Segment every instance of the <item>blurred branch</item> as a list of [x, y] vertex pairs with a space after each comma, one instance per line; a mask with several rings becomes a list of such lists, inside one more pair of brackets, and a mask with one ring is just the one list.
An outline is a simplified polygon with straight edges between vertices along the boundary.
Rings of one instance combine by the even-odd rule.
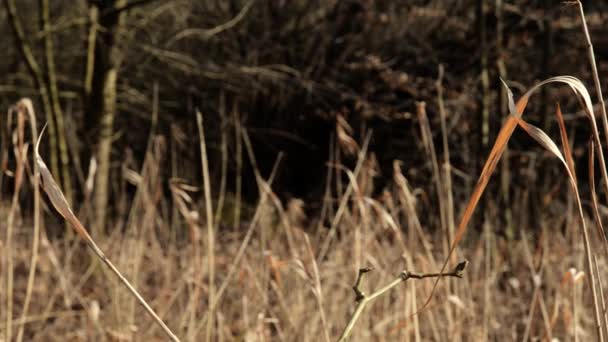
[[228, 21], [224, 23], [209, 29], [189, 28], [182, 31], [177, 34], [171, 39], [168, 41], [167, 45], [169, 46], [179, 40], [192, 36], [198, 37], [204, 40], [207, 40], [218, 34], [222, 32], [230, 29], [234, 27], [245, 17], [249, 10], [254, 4], [255, 0], [250, 0], [239, 12], [235, 17]]
[[7, 11], [9, 21], [14, 33], [14, 35], [17, 41], [17, 46], [21, 53], [31, 74], [35, 77], [37, 82], [40, 81], [43, 85], [43, 78], [38, 64], [29, 45], [26, 41], [24, 31], [20, 21], [17, 17], [17, 11], [16, 6], [13, 0], [4, 0], [4, 4]]
[[95, 49], [97, 37], [98, 25], [98, 6], [90, 6], [89, 11], [89, 22], [90, 22], [87, 39], [87, 54], [85, 71], [84, 88], [84, 93], [87, 103], [90, 99], [91, 93], [93, 85], [93, 81], [95, 61]]
[[[47, 34], [44, 39], [44, 49], [47, 78], [47, 85], [49, 92], [53, 114], [56, 124], [59, 149], [59, 157], [61, 164], [61, 178], [66, 197], [70, 204], [73, 199], [73, 194], [70, 174], [69, 169], [69, 158], [67, 145], [66, 141], [64, 124], [63, 113], [59, 99], [59, 94], [57, 84], [57, 77], [53, 39], [52, 34]], [[50, 4], [49, 0], [39, 0], [39, 7], [41, 14], [41, 20], [44, 31], [48, 31], [51, 26], [50, 21]]]
[[[39, 31], [33, 35], [33, 40], [38, 40], [43, 39], [47, 36], [64, 31], [71, 29], [76, 28], [87, 25], [91, 25], [98, 31], [103, 32], [107, 31], [105, 27], [98, 25], [97, 20], [97, 14], [95, 18], [91, 18], [90, 11], [86, 18], [85, 16], [73, 18], [53, 25], [49, 25], [47, 28], [43, 28]], [[97, 9], [97, 6], [90, 6], [90, 9]]]
[[73, 28], [86, 25], [90, 23], [90, 19], [86, 17], [79, 17], [71, 20], [67, 21], [53, 25], [49, 25], [48, 27], [43, 27], [41, 31], [37, 32], [34, 36], [34, 40], [42, 39], [49, 35]]
[[[119, 14], [120, 12], [127, 11], [134, 8], [152, 3], [159, 0], [136, 0], [131, 2], [130, 2], [123, 5], [119, 5], [115, 7], [108, 8], [101, 13], [102, 16], [110, 16]], [[103, 0], [94, 0], [90, 3], [92, 3], [98, 6], [102, 6]]]
[[134, 22], [124, 34], [128, 37], [133, 37], [135, 31], [145, 26], [153, 20], [162, 15], [166, 11], [174, 7], [178, 2], [176, 1], [166, 1], [150, 11], [146, 13], [146, 15]]

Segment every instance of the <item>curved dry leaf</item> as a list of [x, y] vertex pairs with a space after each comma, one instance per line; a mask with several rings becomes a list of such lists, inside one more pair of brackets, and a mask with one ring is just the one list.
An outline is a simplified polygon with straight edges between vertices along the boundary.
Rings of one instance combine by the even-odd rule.
[[142, 181], [143, 177], [140, 174], [133, 170], [132, 170], [125, 167], [123, 169], [123, 178], [128, 181], [131, 185], [135, 186], [139, 186]]
[[344, 117], [339, 113], [336, 117], [336, 132], [339, 145], [346, 154], [350, 156], [355, 155], [359, 151], [359, 147], [356, 141], [351, 137], [352, 129]]
[[396, 233], [398, 233], [399, 229], [393, 218], [383, 206], [375, 200], [366, 196], [363, 200], [367, 203], [373, 208], [377, 215], [379, 217], [383, 227], [388, 227]]
[[517, 120], [519, 125], [536, 141], [547, 150], [550, 152], [562, 162], [570, 174], [570, 178], [574, 178], [570, 172], [570, 168], [564, 157], [561, 152], [557, 146], [553, 141], [544, 131], [537, 127], [533, 125], [528, 123], [522, 119], [518, 118]]
[[61, 190], [55, 181], [47, 166], [39, 153], [39, 149], [42, 137], [47, 126], [46, 123], [41, 131], [36, 144], [35, 151], [35, 156], [41, 178], [41, 182], [42, 186], [53, 206], [62, 217], [72, 224], [73, 227], [77, 234], [83, 238], [88, 242], [90, 237], [87, 231], [73, 213], [71, 208], [64, 196]]

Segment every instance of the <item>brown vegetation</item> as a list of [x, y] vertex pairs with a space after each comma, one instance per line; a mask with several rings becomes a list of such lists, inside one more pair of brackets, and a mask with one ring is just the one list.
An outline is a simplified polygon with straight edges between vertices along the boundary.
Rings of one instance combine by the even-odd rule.
[[[135, 0], [62, 2], [2, 0], [0, 32], [6, 32], [0, 65], [0, 105], [8, 109], [0, 122], [0, 341], [121, 341], [125, 340], [242, 341], [356, 341], [608, 340], [608, 314], [604, 292], [608, 247], [604, 230], [608, 184], [604, 150], [608, 143], [608, 122], [601, 89], [605, 69], [604, 4], [588, 4], [586, 18], [581, 2], [487, 1], [377, 1]], [[40, 122], [47, 122], [48, 137], [38, 140]]]

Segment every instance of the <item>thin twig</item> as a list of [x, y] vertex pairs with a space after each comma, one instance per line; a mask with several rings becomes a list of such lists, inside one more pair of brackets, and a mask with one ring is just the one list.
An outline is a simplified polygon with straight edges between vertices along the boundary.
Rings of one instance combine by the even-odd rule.
[[465, 260], [456, 265], [456, 266], [451, 272], [443, 273], [416, 273], [405, 270], [400, 273], [397, 277], [387, 285], [367, 296], [360, 288], [360, 284], [362, 280], [363, 275], [372, 271], [374, 268], [360, 268], [353, 290], [355, 293], [355, 299], [357, 303], [357, 306], [348, 323], [337, 341], [340, 342], [347, 341], [350, 336], [355, 325], [366, 305], [408, 279], [420, 279], [442, 277], [451, 277], [462, 278], [465, 269], [469, 261]]

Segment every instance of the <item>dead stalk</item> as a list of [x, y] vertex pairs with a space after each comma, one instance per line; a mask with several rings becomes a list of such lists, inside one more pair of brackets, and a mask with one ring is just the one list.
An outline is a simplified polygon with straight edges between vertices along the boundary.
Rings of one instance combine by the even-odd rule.
[[70, 223], [77, 234], [86, 242], [88, 246], [95, 254], [119, 279], [144, 308], [148, 313], [164, 331], [172, 341], [180, 341], [177, 337], [159, 317], [138, 292], [106, 256], [94, 241], [80, 221], [75, 216], [70, 206], [67, 202], [61, 190], [58, 186], [48, 168], [39, 153], [39, 147], [44, 127], [37, 142], [35, 150], [36, 162], [38, 166], [41, 179], [41, 183], [50, 201], [56, 210], [66, 221]]
[[6, 239], [6, 266], [7, 270], [6, 285], [6, 320], [5, 325], [6, 333], [5, 333], [7, 341], [10, 341], [12, 337], [13, 298], [14, 276], [13, 253], [15, 249], [13, 246], [13, 231], [19, 203], [19, 195], [23, 180], [24, 168], [27, 151], [27, 146], [24, 145], [24, 126], [25, 116], [22, 108], [11, 108], [9, 111], [9, 116], [15, 113], [17, 116], [17, 128], [14, 136], [13, 136], [15, 147], [14, 151], [16, 160], [16, 169], [14, 173], [14, 191], [7, 220]]
[[[34, 171], [33, 183], [34, 189], [34, 225], [32, 245], [32, 251], [25, 298], [21, 316], [21, 320], [25, 320], [28, 315], [29, 306], [31, 301], [32, 292], [34, 284], [40, 241], [40, 202], [39, 179], [39, 170], [38, 166], [35, 162], [33, 167]], [[33, 146], [36, 146], [38, 136], [37, 131], [36, 116], [31, 102], [27, 99], [21, 101], [19, 104], [19, 110], [26, 112], [29, 120]], [[20, 325], [17, 336], [17, 341], [22, 341], [24, 332], [24, 325]]]
[[585, 16], [582, 2], [580, 0], [576, 0], [577, 4], [578, 4], [584, 33], [587, 45], [589, 59], [592, 70], [594, 82], [595, 87], [600, 105], [601, 117], [604, 129], [606, 141], [608, 145], [608, 118], [604, 101], [602, 93], [601, 85], [597, 68], [593, 45], [591, 39], [590, 35], [585, 18]]
[[[214, 218], [213, 214], [209, 169], [207, 154], [206, 143], [203, 124], [203, 116], [199, 110], [196, 114], [199, 133], [201, 157], [202, 164], [204, 193], [207, 228], [207, 246], [208, 272], [209, 283], [208, 296], [208, 303], [215, 303], [215, 251], [214, 253], [215, 245]], [[207, 324], [205, 339], [207, 342], [211, 341], [212, 337], [214, 307], [209, 304]]]

